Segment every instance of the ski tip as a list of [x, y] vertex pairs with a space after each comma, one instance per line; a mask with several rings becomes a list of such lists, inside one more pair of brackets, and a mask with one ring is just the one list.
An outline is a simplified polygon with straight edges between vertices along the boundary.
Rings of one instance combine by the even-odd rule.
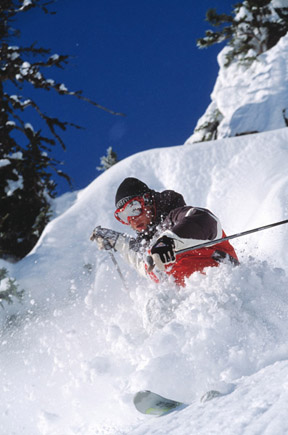
[[161, 416], [169, 413], [183, 406], [184, 404], [180, 402], [166, 398], [148, 390], [144, 390], [137, 392], [134, 396], [133, 401], [136, 409], [140, 412], [147, 415], [152, 415]]
[[140, 406], [141, 408], [141, 403], [147, 399], [151, 393], [151, 391], [147, 390], [144, 390], [136, 392], [133, 398], [133, 402], [136, 408], [139, 410]]
[[147, 390], [141, 390], [134, 394], [133, 400], [134, 404], [135, 402], [138, 403], [141, 399], [146, 397], [150, 395], [151, 393], [151, 391]]

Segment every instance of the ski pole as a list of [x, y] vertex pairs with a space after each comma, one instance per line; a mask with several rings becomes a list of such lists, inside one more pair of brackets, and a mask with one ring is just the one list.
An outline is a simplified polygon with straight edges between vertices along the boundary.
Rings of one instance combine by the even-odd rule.
[[[121, 279], [126, 290], [128, 290], [128, 288], [124, 277], [122, 273], [118, 263], [114, 255], [111, 251], [113, 248], [112, 244], [107, 240], [104, 239], [103, 242], [104, 242], [104, 246], [106, 245], [105, 249], [107, 249], [111, 259]], [[92, 241], [95, 239], [95, 234], [94, 234], [96, 231], [103, 230], [101, 226], [96, 226], [90, 238]], [[103, 229], [106, 231], [108, 230]]]
[[[288, 223], [288, 220], [285, 220], [263, 226], [253, 229], [246, 231], [245, 231], [228, 236], [222, 238], [211, 240], [213, 241], [206, 242], [174, 252], [177, 254], [180, 254], [189, 251], [195, 250], [206, 247], [211, 246], [224, 241], [229, 240], [247, 235], [256, 232], [271, 228], [276, 226], [281, 225]], [[150, 271], [153, 269], [155, 265], [151, 256], [147, 256], [148, 271]]]
[[128, 288], [124, 277], [122, 273], [118, 263], [113, 253], [109, 251], [109, 254], [112, 261], [115, 266], [116, 269], [121, 279], [126, 290], [128, 290]]

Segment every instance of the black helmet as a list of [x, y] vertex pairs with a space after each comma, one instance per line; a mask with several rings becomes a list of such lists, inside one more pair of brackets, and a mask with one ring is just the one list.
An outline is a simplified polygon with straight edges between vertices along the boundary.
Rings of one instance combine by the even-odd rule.
[[150, 193], [152, 192], [146, 184], [136, 178], [130, 177], [123, 180], [123, 181], [118, 188], [116, 193], [115, 200], [115, 204], [117, 209], [123, 207], [124, 204], [131, 199], [138, 196], [142, 196], [146, 193]]

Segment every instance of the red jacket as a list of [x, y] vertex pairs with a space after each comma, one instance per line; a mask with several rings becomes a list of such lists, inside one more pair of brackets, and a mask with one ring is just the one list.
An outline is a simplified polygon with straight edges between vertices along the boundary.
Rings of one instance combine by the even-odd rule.
[[[225, 241], [215, 245], [205, 248], [190, 251], [176, 255], [176, 262], [171, 265], [173, 266], [166, 266], [166, 273], [173, 276], [177, 284], [181, 286], [185, 286], [185, 278], [187, 278], [195, 272], [203, 272], [206, 267], [217, 266], [226, 259], [230, 261], [234, 264], [238, 264], [238, 259], [235, 251], [229, 241]], [[226, 237], [224, 230], [222, 233], [222, 237]], [[222, 254], [228, 254], [226, 257]], [[216, 256], [218, 252], [220, 256]]]
[[[221, 226], [219, 219], [208, 210], [206, 209], [187, 206], [183, 206], [171, 211], [158, 229], [157, 236], [161, 237], [165, 235], [174, 239], [175, 245], [176, 261], [165, 266], [167, 275], [172, 275], [178, 285], [185, 286], [185, 279], [192, 275], [195, 271], [202, 272], [207, 266], [217, 266], [226, 259], [235, 264], [239, 263], [236, 252], [229, 241], [224, 241], [208, 247], [184, 252], [177, 254], [177, 252], [199, 244], [219, 239], [226, 236]], [[150, 272], [150, 277], [156, 281], [160, 281], [155, 274]]]

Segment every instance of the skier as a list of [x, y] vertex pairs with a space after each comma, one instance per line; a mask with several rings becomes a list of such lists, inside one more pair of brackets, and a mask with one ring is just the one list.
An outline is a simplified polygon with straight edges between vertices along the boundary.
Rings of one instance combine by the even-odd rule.
[[[151, 189], [143, 182], [135, 178], [129, 177], [121, 183], [116, 193], [115, 202], [116, 207], [115, 216], [118, 221], [125, 225], [129, 225], [136, 233], [136, 238], [106, 228], [96, 227], [89, 240], [96, 241], [99, 249], [110, 250], [115, 250], [142, 275], [149, 276], [156, 282], [162, 281], [165, 276], [172, 276], [178, 286], [185, 286], [185, 279], [196, 271], [203, 272], [207, 266], [217, 266], [224, 261], [228, 261], [235, 265], [239, 263], [234, 248], [227, 240], [208, 247], [177, 254], [178, 251], [203, 243], [226, 237], [218, 218], [207, 209], [197, 207], [187, 206], [182, 195], [172, 190], [166, 190], [162, 192], [157, 192]], [[153, 270], [147, 259], [153, 259], [154, 266]]]

